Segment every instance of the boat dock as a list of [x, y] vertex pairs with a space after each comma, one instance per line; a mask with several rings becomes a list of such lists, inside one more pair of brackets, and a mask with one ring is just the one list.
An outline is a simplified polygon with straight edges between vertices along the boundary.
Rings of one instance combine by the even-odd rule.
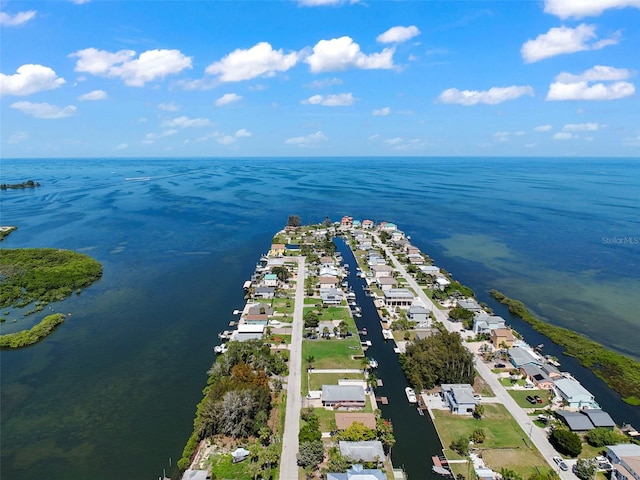
[[385, 396], [381, 397], [375, 397], [376, 401], [377, 402], [383, 405], [388, 405], [388, 398]]

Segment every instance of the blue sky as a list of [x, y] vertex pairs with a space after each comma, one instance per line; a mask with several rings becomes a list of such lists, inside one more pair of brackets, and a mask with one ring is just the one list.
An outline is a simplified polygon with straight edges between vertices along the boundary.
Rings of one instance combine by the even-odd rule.
[[638, 156], [640, 152], [640, 106], [638, 99], [640, 60], [640, 0], [442, 1], [287, 0], [273, 1], [78, 1], [0, 2], [1, 44], [1, 148], [3, 157], [328, 156], [339, 155]]

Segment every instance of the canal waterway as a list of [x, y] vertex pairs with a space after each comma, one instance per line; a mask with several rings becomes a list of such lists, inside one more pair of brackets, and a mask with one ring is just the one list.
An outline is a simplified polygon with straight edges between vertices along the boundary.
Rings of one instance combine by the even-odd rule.
[[342, 238], [336, 239], [337, 250], [342, 256], [345, 263], [350, 264], [348, 282], [356, 295], [356, 300], [362, 311], [362, 316], [355, 318], [358, 329], [367, 328], [367, 335], [362, 337], [362, 341], [369, 340], [373, 343], [366, 352], [367, 357], [375, 359], [378, 363], [376, 374], [383, 382], [383, 386], [375, 389], [376, 397], [388, 397], [388, 405], [378, 404], [384, 418], [392, 421], [396, 443], [392, 450], [392, 461], [395, 468], [403, 468], [409, 480], [441, 478], [432, 473], [432, 465], [431, 456], [442, 454], [442, 447], [435, 428], [429, 415], [420, 416], [415, 405], [409, 403], [404, 390], [408, 384], [398, 361], [398, 355], [393, 350], [395, 346], [394, 341], [387, 341], [383, 338], [379, 315], [371, 297], [366, 296], [364, 289], [367, 285], [365, 280], [357, 276], [357, 262], [350, 248]]

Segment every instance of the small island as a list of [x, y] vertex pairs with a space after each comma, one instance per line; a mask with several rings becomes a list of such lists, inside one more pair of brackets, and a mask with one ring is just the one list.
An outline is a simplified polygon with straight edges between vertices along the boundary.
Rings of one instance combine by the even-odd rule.
[[4, 238], [8, 236], [13, 231], [17, 230], [17, 227], [13, 226], [0, 226], [0, 241], [4, 240]]
[[8, 184], [4, 183], [0, 184], [0, 190], [17, 189], [22, 189], [39, 187], [42, 185], [38, 182], [35, 182], [31, 179], [24, 182], [15, 184]]
[[[68, 250], [48, 248], [30, 249], [0, 249], [0, 308], [24, 308], [34, 304], [33, 309], [24, 313], [25, 317], [40, 311], [49, 303], [63, 300], [74, 292], [78, 293], [84, 288], [98, 280], [102, 275], [102, 264], [89, 256]], [[49, 315], [31, 329], [0, 335], [0, 348], [20, 348], [37, 342], [52, 332], [65, 318], [60, 315]], [[4, 315], [1, 320], [5, 320]]]

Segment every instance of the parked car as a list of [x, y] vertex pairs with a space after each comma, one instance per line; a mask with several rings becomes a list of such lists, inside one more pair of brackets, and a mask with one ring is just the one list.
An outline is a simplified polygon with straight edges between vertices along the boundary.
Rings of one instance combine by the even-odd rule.
[[497, 368], [505, 368], [506, 366], [506, 365], [502, 363], [498, 363], [494, 366]]
[[557, 456], [555, 456], [554, 455], [553, 460], [558, 466], [561, 470], [566, 471], [568, 470], [568, 466], [561, 457]]
[[529, 395], [527, 395], [526, 398], [527, 401], [532, 404], [536, 404], [537, 403], [535, 398]]
[[540, 396], [536, 395], [535, 394], [533, 398], [537, 401], [536, 402], [539, 404], [543, 403], [543, 402]]

